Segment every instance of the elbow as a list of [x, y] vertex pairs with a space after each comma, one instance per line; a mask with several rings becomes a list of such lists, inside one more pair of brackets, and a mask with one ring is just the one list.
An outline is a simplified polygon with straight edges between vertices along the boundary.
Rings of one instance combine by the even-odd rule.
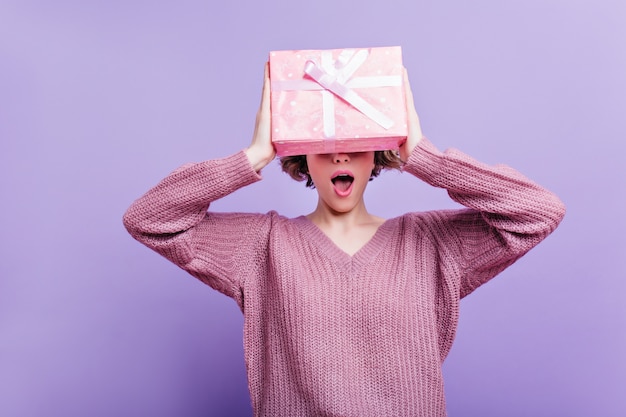
[[135, 238], [141, 234], [141, 218], [138, 214], [138, 210], [136, 210], [133, 203], [122, 216], [122, 224], [129, 234]]
[[554, 194], [550, 193], [550, 195], [545, 199], [546, 203], [543, 209], [545, 225], [545, 236], [551, 234], [560, 224], [564, 218], [567, 210], [565, 205], [563, 201], [558, 197]]
[[541, 198], [536, 198], [532, 207], [518, 213], [520, 221], [508, 228], [502, 228], [519, 237], [527, 237], [534, 241], [541, 241], [557, 229], [564, 217], [566, 212], [566, 206], [557, 196], [547, 191]]
[[122, 223], [125, 229], [131, 234], [132, 234], [133, 227], [133, 223], [132, 218], [129, 212], [131, 210], [130, 209], [126, 211], [122, 217]]
[[554, 215], [554, 222], [555, 220], [554, 228], [556, 228], [561, 222], [565, 216], [567, 209], [563, 201], [560, 199], [555, 195], [553, 195], [554, 203], [554, 207], [553, 211]]

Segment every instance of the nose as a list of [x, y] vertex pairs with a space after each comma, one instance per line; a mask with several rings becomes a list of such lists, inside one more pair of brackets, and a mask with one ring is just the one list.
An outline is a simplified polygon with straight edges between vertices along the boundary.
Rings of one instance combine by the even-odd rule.
[[336, 153], [332, 154], [332, 159], [334, 163], [350, 162], [350, 158], [349, 154], [345, 153]]

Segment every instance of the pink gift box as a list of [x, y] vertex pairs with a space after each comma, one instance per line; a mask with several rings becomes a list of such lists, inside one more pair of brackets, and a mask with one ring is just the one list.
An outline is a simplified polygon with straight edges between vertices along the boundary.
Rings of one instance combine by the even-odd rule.
[[406, 110], [403, 83], [403, 67], [400, 47], [379, 47], [375, 48], [320, 50], [270, 51], [270, 65], [272, 140], [279, 156], [340, 152], [352, 152], [397, 149], [407, 138]]

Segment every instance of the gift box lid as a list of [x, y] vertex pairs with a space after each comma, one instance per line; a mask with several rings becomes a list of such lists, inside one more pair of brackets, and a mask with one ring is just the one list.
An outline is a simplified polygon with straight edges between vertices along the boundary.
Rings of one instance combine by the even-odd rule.
[[[279, 154], [318, 153], [341, 151], [355, 151], [394, 149], [406, 138], [407, 131], [403, 79], [402, 51], [401, 47], [388, 47], [320, 50], [270, 51], [270, 75], [272, 126], [272, 139]], [[297, 153], [287, 150], [295, 147], [299, 148]]]

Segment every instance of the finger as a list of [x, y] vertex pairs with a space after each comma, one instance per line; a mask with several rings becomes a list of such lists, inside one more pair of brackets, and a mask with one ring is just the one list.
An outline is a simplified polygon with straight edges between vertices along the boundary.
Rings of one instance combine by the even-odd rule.
[[262, 111], [269, 111], [270, 95], [270, 90], [269, 67], [269, 62], [266, 62], [264, 69], [264, 77], [262, 95], [261, 100], [261, 104], [260, 106]]
[[405, 89], [405, 97], [407, 108], [411, 113], [414, 113], [415, 111], [414, 99], [413, 96], [408, 75], [408, 72], [405, 66], [403, 73], [403, 78]]
[[408, 131], [407, 141], [405, 143], [404, 149], [407, 153], [406, 158], [421, 139], [423, 135], [420, 124], [419, 117], [415, 109], [414, 99], [408, 76], [408, 71], [404, 68], [403, 78], [404, 82], [406, 106], [407, 113]]

